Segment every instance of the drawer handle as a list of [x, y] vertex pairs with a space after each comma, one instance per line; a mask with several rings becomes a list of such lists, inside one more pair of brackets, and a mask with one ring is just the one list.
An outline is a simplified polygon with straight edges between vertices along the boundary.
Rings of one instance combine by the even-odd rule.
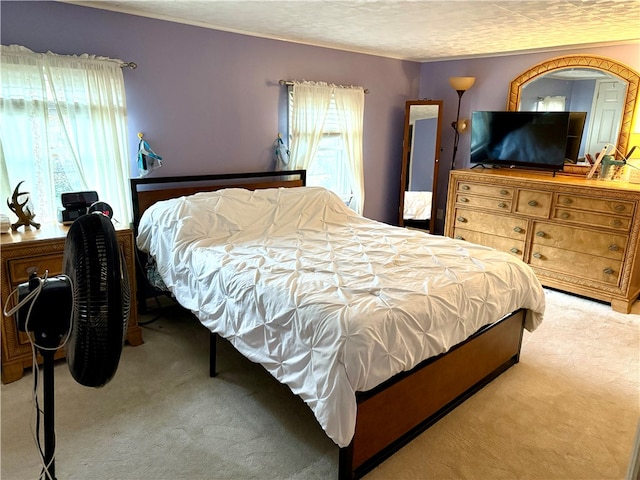
[[545, 237], [546, 235], [544, 231], [538, 231], [537, 233], [536, 231], [536, 236], [541, 237]]
[[528, 205], [534, 207], [538, 205], [538, 202], [534, 200], [530, 200], [528, 203]]
[[502, 189], [499, 193], [502, 195], [508, 195], [509, 191], [507, 190]]
[[563, 204], [568, 205], [569, 205], [574, 202], [569, 198], [565, 198], [564, 200], [563, 198]]
[[464, 197], [460, 198], [460, 201], [463, 202], [467, 202], [469, 201], [468, 198]]
[[617, 227], [622, 225], [622, 223], [619, 219], [615, 219], [612, 223], [613, 223], [613, 225]]
[[625, 210], [625, 205], [619, 204], [614, 207], [616, 211], [621, 212]]
[[510, 250], [512, 253], [516, 254], [520, 253], [519, 249], [515, 247], [511, 248]]
[[468, 222], [466, 221], [468, 220], [464, 217], [458, 217], [457, 220], [462, 223]]
[[536, 253], [533, 254], [533, 257], [537, 259], [542, 259], [542, 254], [536, 252]]
[[619, 251], [619, 247], [615, 244], [613, 244], [608, 247], [609, 251], [613, 251], [614, 252]]
[[523, 230], [521, 227], [517, 226], [512, 230], [517, 233], [521, 233]]
[[570, 218], [570, 214], [566, 212], [563, 212], [560, 216], [562, 217], [560, 218], [566, 219]]
[[464, 240], [464, 238], [462, 236], [458, 235], [454, 237], [456, 238], [454, 239], [460, 240]]
[[507, 206], [506, 204], [501, 202], [501, 203], [498, 204], [498, 207], [501, 208], [506, 208]]
[[604, 269], [603, 272], [604, 273], [608, 275], [613, 274], [614, 272], [612, 268], [610, 267], [608, 267]]
[[471, 188], [467, 185], [461, 185], [460, 189], [461, 188], [463, 190], [468, 190]]

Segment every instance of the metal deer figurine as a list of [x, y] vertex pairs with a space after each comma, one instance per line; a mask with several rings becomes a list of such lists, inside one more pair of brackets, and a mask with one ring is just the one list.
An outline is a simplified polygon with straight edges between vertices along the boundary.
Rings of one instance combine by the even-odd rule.
[[[19, 188], [24, 181], [19, 182], [14, 191], [12, 197], [12, 203], [7, 198], [7, 204], [10, 210], [18, 216], [18, 221], [11, 225], [12, 230], [16, 230], [21, 226], [29, 227], [33, 225], [36, 229], [40, 229], [40, 224], [33, 221], [35, 214], [30, 209], [28, 205], [29, 201], [29, 192], [25, 192], [19, 193]], [[20, 196], [27, 196], [23, 203], [20, 203]]]

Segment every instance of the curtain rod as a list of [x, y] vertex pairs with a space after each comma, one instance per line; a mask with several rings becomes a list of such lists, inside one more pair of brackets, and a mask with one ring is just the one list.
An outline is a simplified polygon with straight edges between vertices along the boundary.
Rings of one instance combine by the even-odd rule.
[[133, 70], [137, 68], [137, 64], [134, 62], [123, 62], [125, 63], [121, 63], [120, 66], [122, 68], [127, 68], [127, 67]]
[[[285, 80], [281, 79], [280, 81], [279, 79], [279, 84], [282, 85], [292, 86], [294, 83], [294, 82], [289, 80]], [[370, 93], [369, 89], [366, 89], [365, 87], [364, 92], [366, 94]], [[344, 87], [345, 86], [339, 85], [340, 87]]]

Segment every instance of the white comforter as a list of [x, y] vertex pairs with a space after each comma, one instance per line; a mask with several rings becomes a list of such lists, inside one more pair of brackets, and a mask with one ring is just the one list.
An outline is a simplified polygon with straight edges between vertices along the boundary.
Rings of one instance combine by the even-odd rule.
[[420, 191], [404, 191], [404, 210], [403, 219], [408, 220], [427, 220], [431, 218], [432, 204], [432, 192]]
[[357, 215], [334, 194], [321, 188], [300, 188], [256, 190], [228, 189], [155, 203], [144, 215], [139, 225], [138, 246], [155, 257], [161, 277], [182, 305], [193, 311], [206, 327], [230, 340], [239, 351], [253, 361], [258, 362], [308, 404], [326, 433], [341, 447], [348, 446], [354, 433], [356, 414], [355, 391], [367, 391], [399, 372], [411, 369], [422, 360], [444, 352], [484, 326], [519, 308], [528, 309], [525, 326], [533, 331], [542, 320], [545, 303], [542, 287], [530, 267], [508, 254], [465, 242], [383, 224]]

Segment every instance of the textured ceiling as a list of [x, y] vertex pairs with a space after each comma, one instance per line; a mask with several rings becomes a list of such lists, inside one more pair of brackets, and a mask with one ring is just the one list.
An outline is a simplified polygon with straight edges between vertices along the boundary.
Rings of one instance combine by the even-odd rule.
[[640, 0], [359, 0], [164, 0], [125, 0], [113, 1], [66, 2], [233, 32], [407, 60], [426, 61], [499, 55], [522, 52], [545, 51], [576, 46], [591, 46], [640, 40]]

